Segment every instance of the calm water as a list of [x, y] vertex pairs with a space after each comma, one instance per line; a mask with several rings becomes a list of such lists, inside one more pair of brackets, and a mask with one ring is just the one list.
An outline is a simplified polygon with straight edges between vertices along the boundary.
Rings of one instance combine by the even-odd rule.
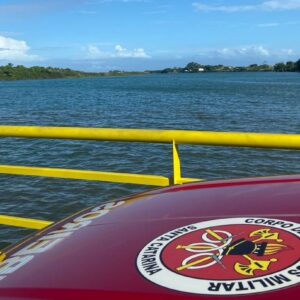
[[[0, 82], [0, 125], [82, 126], [87, 127], [117, 127], [208, 130], [300, 133], [300, 74], [258, 73], [153, 75], [130, 77], [92, 78], [79, 79]], [[171, 145], [128, 143], [2, 138], [0, 148], [0, 164], [60, 167], [84, 169], [159, 174], [167, 176], [171, 175]], [[0, 193], [1, 213], [53, 220], [57, 220], [82, 208], [98, 202], [111, 199], [148, 188], [107, 183], [5, 175], [0, 175]], [[264, 150], [194, 146], [181, 146], [180, 151], [184, 176], [210, 179], [299, 173], [299, 153], [287, 150]], [[16, 240], [29, 231], [3, 227], [0, 231], [0, 247]]]

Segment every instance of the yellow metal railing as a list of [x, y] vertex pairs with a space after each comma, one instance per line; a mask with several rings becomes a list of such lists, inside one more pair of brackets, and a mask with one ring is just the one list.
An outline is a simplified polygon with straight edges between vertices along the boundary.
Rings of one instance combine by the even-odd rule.
[[28, 126], [0, 126], [0, 137], [7, 137], [40, 138], [63, 139], [92, 140], [121, 141], [134, 142], [168, 143], [172, 143], [174, 140], [176, 144], [196, 144], [222, 146], [231, 146], [250, 147], [269, 148], [292, 149], [300, 149], [300, 135], [296, 134], [281, 134], [259, 133], [231, 132], [189, 131], [191, 130], [161, 130], [139, 129], [125, 129], [103, 128], [88, 128], [66, 127], [50, 127]]
[[1, 225], [5, 225], [12, 226], [29, 228], [34, 229], [41, 229], [52, 224], [54, 222], [41, 220], [26, 218], [16, 217], [14, 216], [0, 215], [0, 223]]
[[[23, 126], [0, 126], [0, 137], [36, 138], [59, 139], [93, 140], [97, 141], [101, 140], [110, 141], [162, 143], [168, 143], [172, 144], [173, 156], [173, 175], [171, 178], [154, 175], [136, 174], [82, 170], [20, 166], [0, 165], [0, 173], [9, 174], [53, 177], [74, 179], [107, 181], [112, 182], [127, 183], [148, 185], [165, 186], [200, 180], [192, 178], [182, 178], [181, 173], [180, 162], [178, 150], [178, 144], [197, 144], [215, 146], [249, 147], [262, 148], [287, 149], [300, 149], [300, 135], [296, 134], [243, 133], [244, 132], [221, 132], [199, 131], [175, 130], [126, 129], [100, 128], [55, 127]], [[0, 215], [0, 224], [2, 224], [40, 229], [52, 223], [52, 222], [36, 220], [19, 218]]]

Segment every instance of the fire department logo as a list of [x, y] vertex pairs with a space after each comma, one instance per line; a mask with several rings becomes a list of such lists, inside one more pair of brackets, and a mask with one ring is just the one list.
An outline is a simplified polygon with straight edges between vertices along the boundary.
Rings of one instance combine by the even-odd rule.
[[158, 237], [145, 246], [139, 254], [137, 260], [137, 266], [141, 274], [147, 279], [161, 286], [175, 290], [197, 294], [218, 295], [229, 295], [248, 294], [271, 291], [300, 283], [300, 226], [296, 223], [282, 220], [262, 218], [228, 218], [196, 223], [172, 230]]

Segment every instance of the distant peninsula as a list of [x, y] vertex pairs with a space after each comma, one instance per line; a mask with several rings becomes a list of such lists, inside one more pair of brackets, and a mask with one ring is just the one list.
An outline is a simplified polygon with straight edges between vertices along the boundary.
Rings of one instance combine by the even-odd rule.
[[20, 65], [15, 66], [10, 63], [4, 66], [0, 66], [0, 80], [19, 80], [42, 79], [47, 79], [70, 78], [97, 77], [106, 76], [115, 76], [138, 75], [146, 73], [144, 72], [129, 72], [114, 70], [116, 71], [102, 72], [87, 72], [72, 70], [68, 68], [45, 67], [35, 66], [31, 67], [27, 67]]
[[205, 65], [194, 62], [189, 62], [186, 66], [182, 68], [178, 67], [168, 68], [161, 70], [149, 71], [147, 72], [154, 73], [190, 73], [213, 72], [300, 72], [300, 59], [295, 62], [291, 61], [285, 62], [287, 63], [281, 62], [274, 65], [264, 64], [260, 65], [256, 64], [252, 64], [248, 66], [227, 66], [219, 64], [220, 65]]
[[149, 70], [140, 72], [136, 71], [129, 72], [127, 71], [114, 70], [106, 72], [87, 72], [72, 70], [68, 68], [44, 67], [39, 66], [27, 67], [20, 65], [15, 66], [11, 63], [4, 66], [0, 66], [0, 80], [19, 80], [42, 79], [73, 78], [93, 77], [114, 76], [125, 76], [134, 75], [176, 73], [190, 73], [213, 72], [300, 72], [300, 59], [295, 62], [291, 61], [278, 63], [274, 65], [264, 64], [260, 65], [256, 64], [252, 64], [248, 66], [227, 66], [219, 64], [220, 65], [205, 65], [194, 62], [190, 62], [184, 67], [177, 67], [167, 68], [160, 70]]

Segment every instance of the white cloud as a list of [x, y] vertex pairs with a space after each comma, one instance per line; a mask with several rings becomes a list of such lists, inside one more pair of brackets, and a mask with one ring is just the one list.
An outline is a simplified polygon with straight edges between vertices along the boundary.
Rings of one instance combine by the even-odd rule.
[[97, 46], [92, 45], [88, 45], [84, 50], [86, 51], [87, 57], [87, 58], [94, 59], [99, 58], [103, 56], [103, 54], [99, 49]]
[[270, 0], [268, 1], [263, 1], [259, 4], [247, 5], [218, 5], [206, 4], [201, 2], [197, 2], [193, 3], [193, 5], [197, 11], [212, 12], [212, 11], [219, 12], [223, 12], [232, 13], [236, 12], [259, 11], [272, 11], [295, 10], [300, 10], [300, 0]]
[[210, 11], [229, 12], [250, 11], [255, 9], [253, 5], [243, 5], [239, 6], [233, 5], [229, 6], [223, 5], [212, 5], [200, 3], [199, 2], [197, 3], [193, 3], [193, 5], [197, 11], [212, 12]]
[[210, 49], [205, 49], [198, 51], [198, 55], [201, 57], [215, 60], [238, 61], [242, 62], [249, 61], [254, 62], [259, 60], [264, 61], [272, 61], [287, 60], [291, 59], [292, 60], [297, 58], [300, 54], [300, 53], [288, 48], [276, 49], [271, 49], [261, 45], [249, 45], [251, 46], [234, 47], [230, 48]]
[[0, 60], [8, 60], [13, 62], [18, 61], [30, 61], [38, 59], [38, 56], [29, 54], [30, 47], [29, 47], [25, 41], [15, 39], [2, 36], [0, 36]]
[[270, 51], [262, 46], [244, 46], [246, 47], [234, 48], [224, 48], [215, 50], [214, 53], [215, 55], [225, 57], [227, 58], [238, 57], [253, 56], [266, 57], [270, 56]]
[[264, 9], [269, 10], [295, 10], [300, 9], [300, 0], [274, 0], [270, 1], [264, 1], [262, 5]]
[[134, 49], [131, 51], [124, 48], [120, 45], [116, 45], [115, 48], [116, 52], [116, 56], [118, 57], [122, 57], [143, 58], [149, 58], [149, 55], [146, 54], [143, 48], [138, 48]]
[[151, 57], [147, 54], [143, 48], [136, 48], [132, 50], [129, 50], [125, 48], [120, 45], [116, 45], [111, 51], [102, 51], [98, 46], [91, 44], [84, 48], [87, 58], [92, 59], [97, 59], [118, 58], [149, 58]]
[[280, 52], [281, 56], [282, 55], [290, 56], [297, 55], [293, 49], [281, 49]]

